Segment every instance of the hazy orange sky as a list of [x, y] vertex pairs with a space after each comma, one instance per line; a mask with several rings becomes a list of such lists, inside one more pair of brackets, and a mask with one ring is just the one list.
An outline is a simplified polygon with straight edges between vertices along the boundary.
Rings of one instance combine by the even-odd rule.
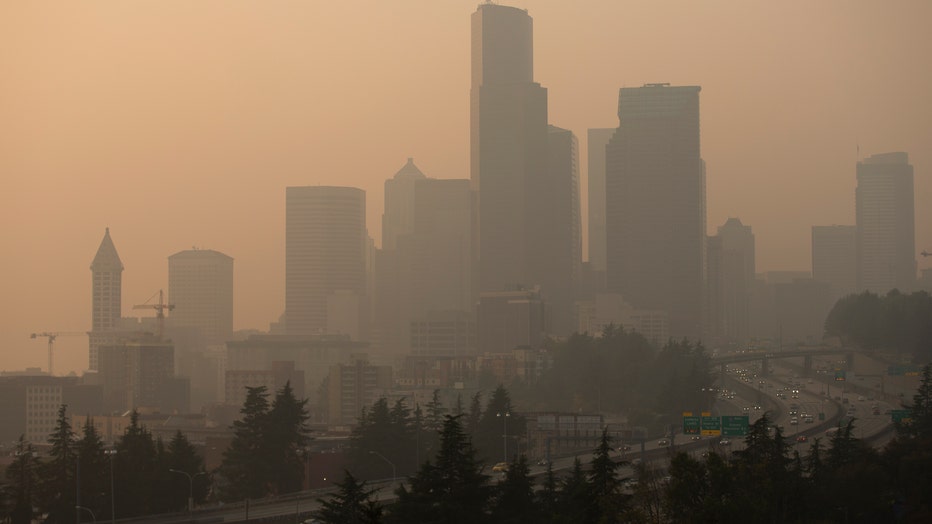
[[[266, 328], [284, 308], [284, 201], [286, 185], [353, 185], [367, 190], [369, 234], [379, 240], [384, 183], [411, 157], [427, 175], [439, 178], [468, 178], [470, 19], [477, 2], [454, 0], [367, 0], [354, 2], [190, 0], [48, 2], [9, 0], [0, 2], [0, 175], [2, 182], [0, 370], [46, 365], [45, 341], [28, 339], [33, 331], [86, 331], [91, 327], [90, 263], [107, 226], [123, 260], [123, 315], [167, 284], [167, 256], [193, 246], [218, 250], [235, 258], [235, 328]], [[756, 234], [758, 271], [810, 268], [810, 226], [854, 223], [855, 164], [859, 155], [906, 150], [915, 169], [917, 251], [932, 250], [932, 65], [932, 1], [798, 0], [764, 2], [737, 0], [513, 0], [534, 18], [535, 79], [548, 88], [550, 122], [578, 134], [584, 175], [587, 127], [615, 127], [618, 88], [654, 82], [701, 86], [702, 156], [707, 161], [708, 231], [736, 215]], [[86, 368], [87, 337], [71, 337], [57, 341], [56, 373]]]

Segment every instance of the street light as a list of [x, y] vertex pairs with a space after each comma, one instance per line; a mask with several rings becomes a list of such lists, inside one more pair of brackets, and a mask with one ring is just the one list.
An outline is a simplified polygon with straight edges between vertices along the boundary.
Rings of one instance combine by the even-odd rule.
[[169, 469], [169, 471], [178, 474], [183, 474], [188, 478], [189, 482], [189, 486], [188, 509], [189, 513], [193, 512], [194, 503], [193, 502], [193, 478], [202, 475], [207, 475], [204, 471], [197, 473], [193, 476], [186, 472], [181, 470]]
[[117, 451], [116, 449], [109, 449], [105, 450], [105, 454], [109, 457], [110, 467], [110, 473], [111, 517], [111, 523], [115, 523], [115, 502], [114, 479], [113, 458]]
[[507, 445], [507, 420], [510, 416], [510, 412], [503, 412], [505, 413], [500, 412], [495, 415], [503, 420], [503, 442], [504, 456], [503, 461], [506, 462], [508, 461]]
[[93, 523], [96, 524], [96, 516], [93, 511], [89, 508], [83, 506], [77, 505], [76, 504], [75, 509], [79, 511], [84, 510], [91, 514]]
[[392, 481], [393, 487], [396, 482], [396, 469], [394, 463], [388, 459], [383, 455], [379, 452], [371, 450], [367, 452], [378, 456], [390, 465], [392, 469]]

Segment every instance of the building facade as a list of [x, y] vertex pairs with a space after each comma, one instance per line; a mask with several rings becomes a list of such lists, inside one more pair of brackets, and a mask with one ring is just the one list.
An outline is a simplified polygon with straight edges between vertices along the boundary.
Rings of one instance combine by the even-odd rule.
[[347, 294], [354, 295], [357, 308], [353, 314], [358, 316], [359, 333], [352, 334], [357, 340], [366, 338], [367, 304], [367, 245], [365, 191], [356, 188], [325, 186], [286, 187], [286, 206], [285, 331], [291, 335], [335, 334], [338, 325], [353, 325], [352, 319], [328, 319], [328, 300], [332, 308], [345, 307]]
[[857, 227], [850, 225], [833, 225], [831, 226], [813, 226], [811, 236], [812, 278], [817, 281], [826, 283], [831, 286], [833, 299], [837, 299], [857, 291]]
[[174, 378], [174, 347], [172, 343], [151, 338], [147, 339], [125, 340], [116, 344], [99, 347], [99, 380], [103, 391], [105, 412], [121, 412], [136, 409], [156, 410], [164, 412], [187, 412], [185, 386]]
[[751, 227], [745, 225], [737, 218], [729, 218], [718, 230], [716, 236], [710, 238], [707, 252], [708, 264], [707, 287], [708, 303], [707, 316], [710, 334], [714, 341], [739, 345], [743, 347], [749, 340], [750, 318], [750, 302], [755, 276], [755, 240]]
[[472, 16], [472, 73], [470, 96], [470, 167], [472, 188], [477, 192], [478, 291], [499, 291], [519, 285], [531, 286], [539, 283], [530, 281], [533, 246], [529, 242], [529, 235], [540, 209], [530, 197], [534, 184], [546, 175], [548, 131], [547, 123], [547, 91], [533, 80], [533, 63], [532, 20], [525, 10], [484, 2]]
[[913, 169], [905, 152], [896, 152], [873, 155], [857, 164], [856, 211], [858, 290], [884, 294], [893, 289], [909, 293], [916, 286], [917, 266], [916, 262]]
[[115, 342], [117, 338], [122, 315], [121, 308], [122, 274], [124, 267], [116, 250], [109, 233], [109, 228], [106, 228], [105, 233], [90, 267], [92, 274], [92, 326], [89, 336], [89, 359], [88, 368], [92, 370], [98, 370], [98, 349], [101, 345]]
[[669, 314], [671, 336], [698, 339], [703, 331], [706, 232], [705, 167], [700, 152], [699, 99], [700, 86], [673, 87], [666, 84], [648, 84], [639, 88], [620, 89], [618, 112], [620, 124], [606, 148], [606, 234], [607, 286], [610, 292], [619, 294], [636, 309], [663, 310]]
[[605, 210], [606, 202], [605, 186], [606, 166], [606, 147], [616, 128], [595, 128], [588, 130], [587, 141], [588, 165], [587, 171], [588, 195], [588, 262], [593, 281], [593, 292], [603, 292], [606, 266], [606, 214]]
[[233, 259], [225, 254], [209, 249], [193, 249], [175, 253], [168, 258], [169, 290], [169, 303], [174, 306], [170, 318], [171, 328], [193, 328], [197, 330], [204, 346], [221, 344], [231, 337], [233, 330]]

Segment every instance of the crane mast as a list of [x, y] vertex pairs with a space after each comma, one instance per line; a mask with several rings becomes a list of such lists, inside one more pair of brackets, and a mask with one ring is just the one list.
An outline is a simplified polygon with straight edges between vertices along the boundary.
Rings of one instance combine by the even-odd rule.
[[48, 372], [49, 376], [53, 376], [53, 349], [55, 340], [60, 336], [67, 336], [84, 335], [87, 333], [77, 332], [42, 332], [40, 333], [31, 333], [30, 338], [32, 339], [43, 338], [47, 338], [48, 354]]
[[[163, 290], [160, 289], [157, 293], [153, 294], [145, 303], [134, 305], [132, 309], [155, 309], [157, 312], [156, 318], [158, 319], [158, 337], [160, 341], [163, 337], [164, 330], [165, 310], [169, 311], [173, 310], [175, 306], [172, 304], [166, 304], [164, 301], [164, 297]], [[148, 303], [158, 294], [158, 302], [153, 304]]]

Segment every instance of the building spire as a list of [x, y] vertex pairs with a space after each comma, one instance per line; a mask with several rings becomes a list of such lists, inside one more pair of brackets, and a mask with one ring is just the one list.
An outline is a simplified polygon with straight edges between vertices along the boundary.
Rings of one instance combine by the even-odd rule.
[[112, 241], [109, 231], [109, 227], [107, 227], [103, 238], [90, 267], [91, 271], [122, 271], [124, 267]]

